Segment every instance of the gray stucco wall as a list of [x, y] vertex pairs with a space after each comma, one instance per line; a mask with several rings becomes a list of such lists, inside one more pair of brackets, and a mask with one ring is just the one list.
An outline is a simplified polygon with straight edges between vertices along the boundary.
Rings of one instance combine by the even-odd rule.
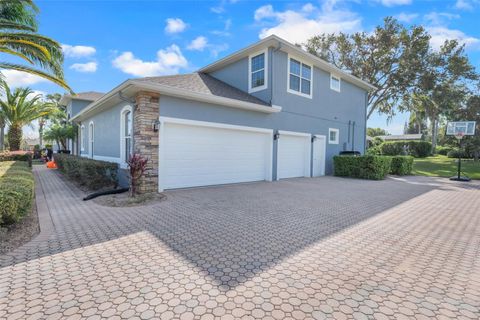
[[[248, 69], [248, 58], [244, 58], [221, 69], [210, 73], [210, 75], [226, 83], [243, 91], [248, 92]], [[271, 81], [272, 77], [271, 58], [272, 51], [270, 48], [268, 51], [268, 57], [267, 61], [268, 65], [268, 70], [267, 85], [266, 89], [250, 93], [254, 96], [268, 103], [272, 102], [271, 101]]]
[[129, 103], [124, 102], [82, 121], [78, 126], [85, 125], [85, 136], [86, 146], [85, 150], [80, 153], [84, 156], [89, 156], [89, 124], [92, 120], [94, 123], [94, 155], [104, 157], [120, 158], [120, 115], [122, 108]]
[[89, 101], [79, 100], [73, 99], [69, 104], [71, 112], [71, 117], [75, 116], [76, 115], [87, 106], [93, 102]]
[[[281, 130], [302, 132], [327, 136], [326, 157], [326, 173], [331, 174], [333, 170], [333, 156], [344, 150], [355, 150], [363, 153], [365, 149], [365, 137], [366, 91], [346, 81], [341, 81], [341, 93], [330, 89], [330, 74], [318, 68], [313, 67], [312, 86], [312, 99], [287, 92], [288, 62], [288, 57], [287, 53], [270, 49], [268, 62], [269, 66], [269, 76], [267, 89], [252, 94], [268, 102], [282, 107], [282, 112], [274, 114], [267, 114], [217, 106], [209, 104], [195, 102], [164, 96], [160, 97], [160, 115], [163, 116], [232, 124]], [[245, 58], [211, 74], [213, 76], [244, 91], [248, 91], [248, 59]], [[328, 144], [328, 134], [329, 128], [339, 129], [339, 144]], [[274, 143], [274, 159], [273, 170], [275, 176], [276, 168], [276, 143]], [[355, 125], [353, 130], [353, 121]]]

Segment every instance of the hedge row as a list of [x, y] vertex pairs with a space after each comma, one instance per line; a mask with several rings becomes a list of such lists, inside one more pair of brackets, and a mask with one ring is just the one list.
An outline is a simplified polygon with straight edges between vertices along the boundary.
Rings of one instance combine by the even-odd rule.
[[411, 156], [392, 156], [391, 161], [390, 174], [399, 175], [410, 175], [413, 169], [413, 164], [414, 158]]
[[334, 175], [339, 176], [375, 180], [381, 180], [385, 178], [387, 174], [403, 175], [407, 175], [411, 174], [413, 166], [413, 157], [409, 156], [396, 156], [392, 157], [386, 156], [377, 156], [368, 155], [364, 156], [334, 156]]
[[73, 155], [65, 154], [54, 154], [54, 160], [59, 170], [63, 172], [68, 178], [75, 181], [92, 190], [97, 190], [108, 187], [116, 187], [118, 184], [118, 179], [117, 175], [118, 169], [118, 164], [114, 163], [90, 159]]
[[334, 175], [337, 176], [349, 177], [374, 180], [383, 180], [390, 170], [391, 161], [391, 157], [365, 155], [367, 156], [334, 156]]
[[5, 161], [0, 163], [0, 225], [3, 226], [11, 224], [20, 221], [31, 210], [34, 196], [34, 178], [30, 168], [27, 162], [15, 161]]
[[403, 155], [409, 155], [414, 157], [418, 157], [422, 158], [431, 155], [432, 149], [432, 143], [425, 141], [387, 141], [382, 143], [379, 147], [380, 151], [382, 155], [394, 156]]
[[25, 161], [31, 168], [32, 162], [32, 154], [31, 152], [19, 151], [9, 152], [11, 151], [3, 151], [5, 152], [0, 152], [0, 162], [9, 161]]

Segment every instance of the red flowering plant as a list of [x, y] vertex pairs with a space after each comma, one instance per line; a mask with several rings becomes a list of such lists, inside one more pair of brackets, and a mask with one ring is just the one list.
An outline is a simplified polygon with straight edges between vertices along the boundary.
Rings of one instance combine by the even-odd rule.
[[130, 193], [131, 197], [135, 197], [137, 193], [137, 188], [139, 184], [141, 179], [146, 171], [148, 159], [138, 154], [134, 154], [129, 157], [127, 162], [129, 170], [130, 186]]

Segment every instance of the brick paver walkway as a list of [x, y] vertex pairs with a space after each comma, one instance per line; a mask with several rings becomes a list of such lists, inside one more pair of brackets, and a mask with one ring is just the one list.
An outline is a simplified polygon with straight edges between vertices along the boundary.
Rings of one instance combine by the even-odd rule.
[[476, 183], [460, 185], [443, 180], [414, 177], [381, 181], [366, 181], [334, 178], [294, 179], [271, 183], [258, 183], [167, 192], [167, 200], [150, 206], [131, 208], [109, 208], [81, 201], [82, 193], [66, 185], [56, 173], [35, 166], [37, 182], [37, 200], [42, 228], [41, 234], [27, 245], [0, 259], [0, 318], [15, 319], [141, 318], [180, 319], [378, 319], [428, 319], [480, 319], [480, 184]]

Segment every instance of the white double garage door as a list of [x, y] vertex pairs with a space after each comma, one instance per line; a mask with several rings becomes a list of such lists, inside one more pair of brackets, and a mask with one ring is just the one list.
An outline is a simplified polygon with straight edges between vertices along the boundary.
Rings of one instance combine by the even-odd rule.
[[[273, 130], [215, 123], [160, 117], [161, 125], [159, 135], [159, 190], [202, 186], [257, 181], [272, 181], [273, 168]], [[313, 139], [311, 135], [306, 133], [279, 131], [279, 135], [277, 151], [277, 179], [297, 177], [306, 177], [323, 175], [325, 164], [325, 136], [317, 136]], [[312, 155], [312, 139], [313, 141], [313, 158]]]

